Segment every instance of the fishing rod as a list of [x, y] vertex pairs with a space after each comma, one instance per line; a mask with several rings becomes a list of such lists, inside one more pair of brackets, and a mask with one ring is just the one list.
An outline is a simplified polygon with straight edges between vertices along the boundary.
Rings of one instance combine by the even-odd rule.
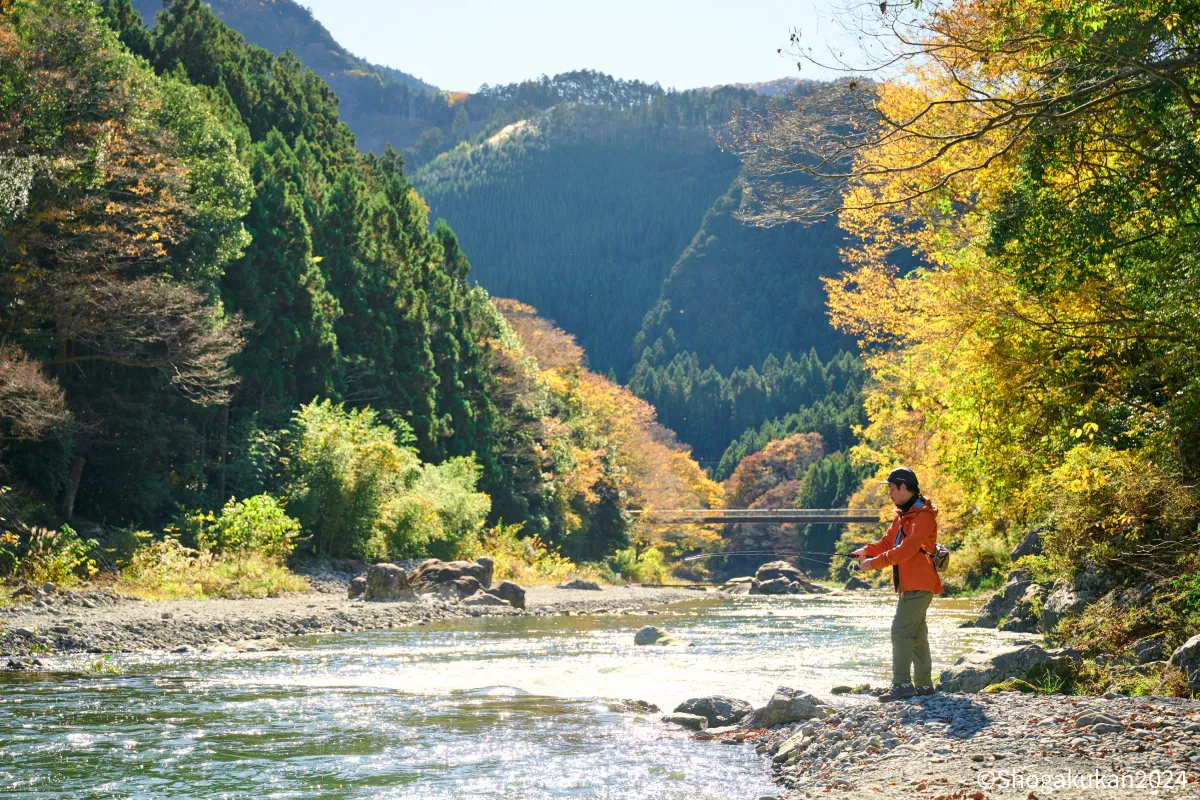
[[829, 556], [849, 559], [853, 557], [847, 554], [816, 551], [807, 551], [799, 553], [779, 553], [771, 551], [734, 551], [722, 553], [703, 554], [685, 557], [681, 560], [686, 562], [695, 561], [711, 558], [723, 558], [733, 556], [762, 555], [775, 556], [782, 558], [806, 558], [810, 556]]

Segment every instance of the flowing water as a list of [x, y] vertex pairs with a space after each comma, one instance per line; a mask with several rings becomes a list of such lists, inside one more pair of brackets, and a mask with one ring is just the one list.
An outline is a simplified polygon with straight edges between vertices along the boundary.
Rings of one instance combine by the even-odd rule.
[[[311, 638], [292, 651], [231, 657], [128, 657], [120, 660], [121, 674], [19, 676], [0, 679], [0, 795], [45, 798], [458, 798], [755, 798], [774, 789], [766, 762], [749, 747], [725, 747], [697, 741], [650, 716], [615, 710], [603, 699], [626, 698], [650, 701], [668, 711], [687, 697], [720, 693], [763, 704], [775, 686], [786, 685], [824, 694], [836, 683], [888, 682], [891, 603], [886, 597], [801, 597], [696, 601], [657, 616], [588, 616], [467, 619], [408, 629]], [[940, 600], [929, 613], [935, 670], [969, 650], [1006, 638], [994, 631], [956, 628], [970, 607], [962, 601]], [[633, 647], [633, 631], [647, 623], [659, 625], [694, 647]]]

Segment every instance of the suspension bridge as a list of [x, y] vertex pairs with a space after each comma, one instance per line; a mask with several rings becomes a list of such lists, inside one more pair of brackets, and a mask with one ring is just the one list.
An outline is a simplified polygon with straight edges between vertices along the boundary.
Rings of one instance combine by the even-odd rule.
[[863, 523], [871, 524], [881, 522], [880, 511], [876, 509], [860, 508], [760, 510], [756, 509], [703, 509], [660, 509], [638, 510], [630, 512], [642, 520], [655, 523], [706, 524], [759, 523], [784, 524], [840, 524]]

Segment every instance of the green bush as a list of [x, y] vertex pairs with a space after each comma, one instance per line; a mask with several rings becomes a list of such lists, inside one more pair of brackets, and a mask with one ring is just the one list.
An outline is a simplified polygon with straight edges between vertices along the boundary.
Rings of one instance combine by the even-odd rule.
[[463, 542], [480, 530], [491, 506], [488, 496], [475, 490], [481, 473], [475, 458], [454, 457], [439, 465], [422, 464], [415, 451], [407, 445], [412, 435], [401, 421], [398, 430], [378, 422], [371, 409], [350, 411], [324, 400], [302, 407], [295, 416], [289, 481], [286, 491], [288, 507], [311, 537], [313, 553], [322, 556], [348, 556], [381, 559], [424, 555], [453, 556]]
[[26, 580], [36, 583], [52, 582], [61, 586], [74, 584], [81, 578], [88, 578], [96, 573], [96, 566], [90, 555], [97, 544], [94, 540], [83, 540], [69, 525], [63, 524], [59, 530], [37, 527], [30, 529], [28, 538], [20, 549], [16, 574]]
[[282, 563], [293, 550], [300, 531], [299, 523], [287, 515], [278, 501], [269, 495], [263, 494], [240, 501], [230, 499], [222, 510], [221, 516], [212, 523], [203, 526], [196, 540], [201, 549], [221, 553], [256, 553], [266, 558]]
[[609, 567], [627, 581], [638, 583], [666, 583], [668, 575], [668, 570], [662, 550], [653, 547], [647, 548], [639, 554], [633, 545], [615, 552], [608, 560]]
[[[285, 495], [288, 507], [310, 537], [312, 553], [321, 556], [365, 556], [372, 536], [380, 522], [383, 508], [397, 494], [397, 486], [414, 480], [420, 470], [420, 460], [413, 450], [397, 445], [397, 431], [377, 422], [375, 413], [369, 409], [349, 411], [328, 401], [320, 401], [301, 407], [294, 416], [293, 437], [290, 448], [291, 469]], [[402, 428], [402, 435], [411, 433]]]
[[474, 491], [480, 476], [480, 468], [474, 458], [450, 458], [441, 465], [424, 465], [415, 473], [410, 472], [382, 507], [376, 531], [369, 554], [381, 557], [408, 557], [426, 555], [442, 558], [453, 557], [465, 542], [480, 530], [491, 507], [488, 495]]

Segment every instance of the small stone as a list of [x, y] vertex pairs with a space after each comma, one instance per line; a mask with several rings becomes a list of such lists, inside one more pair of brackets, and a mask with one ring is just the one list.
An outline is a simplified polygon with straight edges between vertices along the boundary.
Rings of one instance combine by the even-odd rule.
[[668, 714], [661, 718], [664, 723], [677, 725], [692, 730], [703, 730], [708, 727], [708, 720], [702, 716], [693, 714]]
[[173, 614], [170, 612], [162, 612], [161, 617], [164, 620], [169, 620], [173, 619]]

